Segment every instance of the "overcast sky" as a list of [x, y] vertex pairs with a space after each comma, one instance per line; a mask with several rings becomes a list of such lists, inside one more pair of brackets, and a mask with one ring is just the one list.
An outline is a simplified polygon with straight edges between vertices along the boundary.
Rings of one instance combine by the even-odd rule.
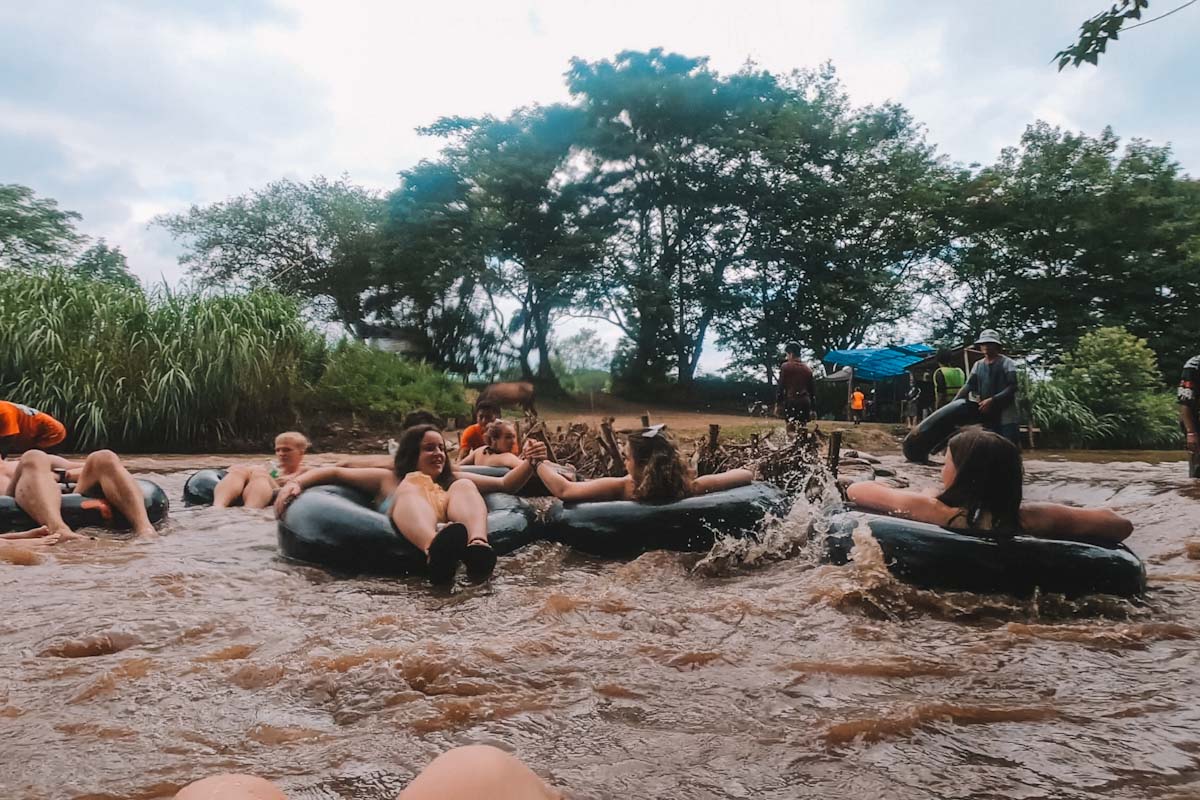
[[[347, 174], [354, 181], [383, 190], [395, 187], [397, 172], [436, 152], [436, 142], [419, 137], [413, 129], [443, 115], [503, 114], [520, 105], [567, 100], [562, 76], [572, 56], [599, 60], [625, 49], [661, 48], [708, 58], [718, 71], [734, 71], [748, 59], [777, 73], [833, 61], [855, 104], [894, 100], [908, 107], [941, 151], [964, 163], [990, 161], [1035, 118], [1094, 134], [1111, 124], [1119, 135], [1172, 143], [1178, 160], [1194, 175], [1200, 168], [1200, 4], [1122, 36], [1097, 67], [1056, 71], [1050, 57], [1073, 40], [1080, 22], [1110, 4], [1108, 0], [1057, 0], [1053, 2], [845, 0], [683, 1], [467, 0], [436, 2], [277, 0], [76, 0], [72, 2], [0, 0], [0, 183], [21, 183], [83, 215], [82, 231], [120, 246], [142, 279], [176, 281], [181, 275], [170, 238], [146, 224], [154, 215], [223, 199], [281, 177]], [[1152, 0], [1149, 17], [1171, 10], [1184, 0]]]

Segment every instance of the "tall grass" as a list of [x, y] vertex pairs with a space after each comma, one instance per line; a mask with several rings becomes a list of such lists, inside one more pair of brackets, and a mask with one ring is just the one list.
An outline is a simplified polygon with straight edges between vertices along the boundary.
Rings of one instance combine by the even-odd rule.
[[296, 303], [278, 294], [263, 292], [235, 295], [209, 295], [160, 289], [148, 295], [138, 289], [97, 281], [84, 281], [61, 272], [38, 274], [0, 270], [0, 397], [26, 403], [52, 414], [68, 426], [70, 447], [82, 450], [105, 446], [133, 449], [189, 449], [216, 442], [232, 434], [258, 434], [293, 422], [296, 400], [321, 371], [325, 356], [324, 339], [305, 325]]

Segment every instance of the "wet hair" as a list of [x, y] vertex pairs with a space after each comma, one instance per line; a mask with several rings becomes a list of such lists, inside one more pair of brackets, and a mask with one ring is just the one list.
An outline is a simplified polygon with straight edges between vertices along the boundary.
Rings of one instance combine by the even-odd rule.
[[493, 443], [502, 436], [506, 428], [513, 431], [514, 437], [516, 434], [516, 427], [511, 423], [501, 419], [497, 419], [488, 425], [483, 431], [482, 437], [486, 448], [489, 453], [496, 453], [501, 451], [496, 451], [493, 447]]
[[1019, 529], [1019, 516], [1022, 499], [1023, 467], [1018, 446], [998, 434], [980, 429], [969, 429], [956, 435], [949, 441], [948, 450], [955, 467], [954, 481], [937, 498], [944, 505], [965, 510], [968, 529], [979, 528], [985, 514], [990, 515], [992, 529], [1016, 533]]
[[953, 366], [953, 354], [948, 350], [943, 349], [938, 351], [937, 356], [937, 364], [945, 366]]
[[479, 402], [475, 405], [474, 414], [477, 418], [480, 411], [488, 412], [498, 417], [500, 416], [501, 412], [499, 405], [489, 400], [484, 400]]
[[785, 353], [788, 354], [799, 356], [801, 355], [801, 348], [799, 344], [795, 342], [788, 342], [785, 347]]
[[282, 441], [291, 443], [303, 450], [307, 450], [311, 447], [311, 443], [309, 439], [301, 433], [294, 431], [286, 431], [276, 436], [275, 441], [276, 447]]
[[[407, 474], [418, 470], [417, 466], [423, 439], [428, 432], [434, 432], [441, 436], [441, 431], [436, 425], [414, 425], [401, 433], [398, 443], [398, 447], [394, 459], [394, 471], [397, 477], [403, 478]], [[443, 471], [433, 480], [444, 489], [448, 489], [455, 479], [449, 457], [444, 460]]]
[[648, 438], [637, 432], [628, 435], [629, 452], [633, 463], [634, 499], [639, 501], [660, 502], [673, 502], [690, 496], [692, 492], [692, 482], [689, 469], [677, 447], [667, 434], [661, 431]]

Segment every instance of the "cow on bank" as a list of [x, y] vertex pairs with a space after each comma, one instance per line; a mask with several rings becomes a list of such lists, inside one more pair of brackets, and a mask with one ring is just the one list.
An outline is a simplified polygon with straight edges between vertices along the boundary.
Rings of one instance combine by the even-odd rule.
[[535, 400], [535, 387], [531, 382], [525, 381], [518, 382], [504, 382], [490, 384], [482, 390], [476, 404], [489, 402], [501, 407], [510, 406], [520, 406], [527, 414], [536, 415]]

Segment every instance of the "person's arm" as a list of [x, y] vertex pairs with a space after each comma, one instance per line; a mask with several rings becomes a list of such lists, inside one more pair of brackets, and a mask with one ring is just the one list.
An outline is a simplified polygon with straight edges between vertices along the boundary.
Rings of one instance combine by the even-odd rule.
[[389, 455], [373, 455], [369, 456], [356, 456], [345, 459], [337, 463], [337, 467], [341, 468], [366, 469], [370, 468], [391, 470], [394, 465], [394, 457]]
[[293, 499], [306, 489], [318, 485], [334, 484], [346, 486], [364, 491], [375, 497], [383, 493], [386, 484], [392, 477], [392, 470], [371, 468], [318, 467], [311, 469], [287, 482], [280, 490], [276, 498], [275, 505], [276, 516], [281, 516]]
[[1132, 533], [1133, 527], [1130, 521], [1107, 508], [1084, 509], [1051, 503], [1023, 503], [1020, 512], [1020, 525], [1025, 533], [1042, 538], [1065, 539], [1102, 540], [1116, 544], [1123, 541]]
[[1179, 417], [1186, 433], [1186, 449], [1190, 452], [1196, 452], [1200, 451], [1200, 447], [1198, 447], [1198, 433], [1196, 417], [1194, 412], [1190, 405], [1184, 404], [1179, 405]]
[[977, 394], [978, 378], [978, 367], [980, 362], [976, 362], [976, 364], [971, 370], [964, 385], [961, 387], [953, 399], [966, 399], [973, 392]]
[[543, 442], [533, 439], [526, 439], [521, 462], [500, 478], [467, 472], [455, 472], [455, 477], [468, 479], [475, 483], [481, 493], [499, 492], [512, 494], [520, 490], [534, 473], [533, 463], [546, 457], [546, 447]]
[[896, 489], [874, 481], [862, 481], [849, 485], [846, 492], [847, 499], [860, 510], [876, 511], [888, 515], [944, 526], [953, 516], [952, 511], [934, 497], [910, 491]]
[[554, 496], [566, 502], [593, 502], [625, 499], [629, 478], [608, 477], [576, 482], [570, 481], [556, 470], [552, 464], [545, 462], [538, 467], [538, 475]]
[[753, 479], [753, 473], [747, 469], [734, 469], [720, 473], [702, 476], [698, 477], [692, 484], [693, 494], [698, 495], [749, 485]]
[[933, 380], [935, 391], [935, 395], [940, 395], [946, 393], [946, 384], [945, 377], [940, 368], [934, 371]]

